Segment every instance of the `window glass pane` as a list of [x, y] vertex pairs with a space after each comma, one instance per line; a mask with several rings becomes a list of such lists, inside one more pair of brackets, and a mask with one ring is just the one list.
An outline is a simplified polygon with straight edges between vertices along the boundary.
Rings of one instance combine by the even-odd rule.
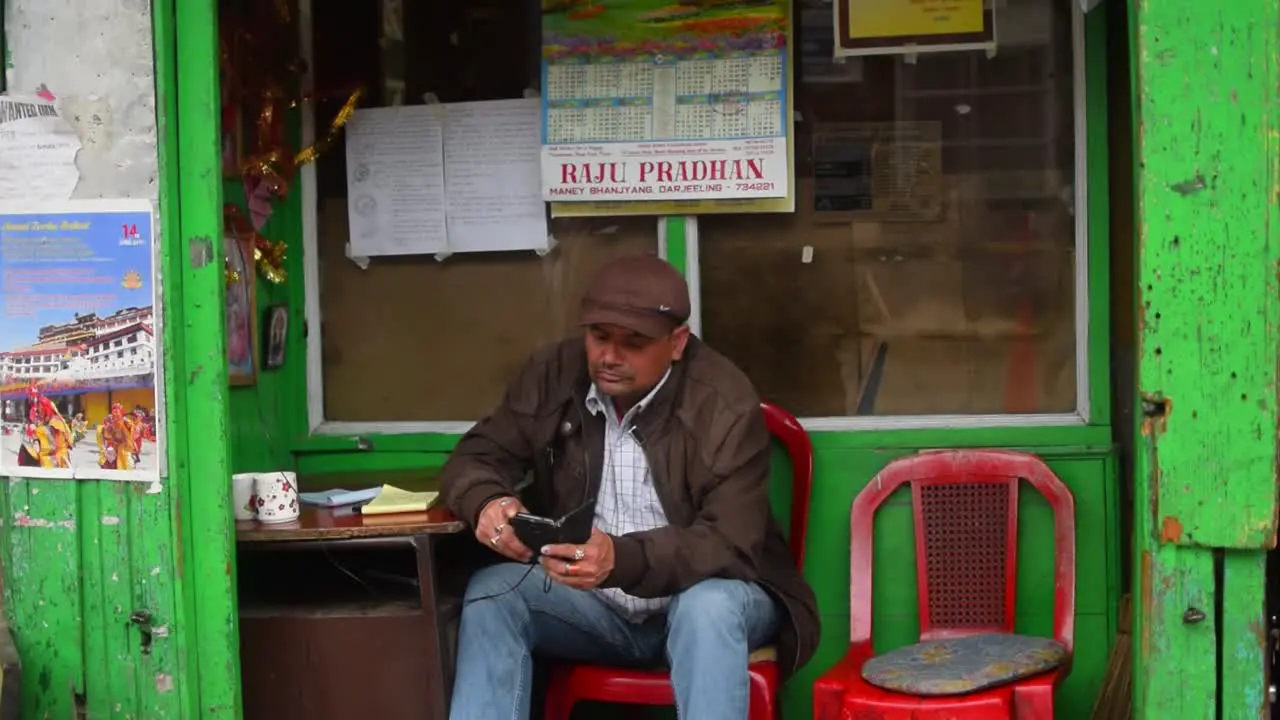
[[[321, 332], [324, 416], [327, 421], [475, 421], [491, 411], [522, 362], [537, 348], [575, 332], [579, 297], [593, 269], [615, 255], [657, 251], [657, 218], [552, 219], [549, 229], [559, 244], [543, 258], [532, 252], [455, 254], [440, 262], [429, 255], [374, 259], [366, 271], [347, 258], [348, 228], [344, 145], [341, 140], [317, 162], [319, 295], [323, 323], [308, 330]], [[413, 0], [403, 3], [403, 44], [386, 43], [388, 19], [380, 13], [393, 3], [323, 2], [313, 2], [316, 88], [325, 89], [315, 105], [320, 128], [333, 117], [350, 87], [366, 88], [366, 106], [419, 103], [429, 90], [443, 103], [518, 98], [537, 76], [539, 4], [498, 0], [439, 2]]]
[[[1010, 0], [997, 4], [998, 53], [990, 58], [982, 51], [921, 54], [910, 63], [899, 57], [865, 57], [857, 71], [806, 79], [804, 66], [797, 83], [797, 210], [794, 214], [705, 216], [698, 219], [703, 306], [703, 336], [746, 370], [764, 397], [805, 417], [1068, 412], [1076, 408], [1074, 144], [1071, 3], [1064, 0]], [[822, 26], [800, 25], [801, 45]]]
[[363, 271], [343, 254], [348, 236], [345, 198], [325, 202], [322, 211], [319, 243], [325, 419], [331, 421], [439, 421], [478, 420], [491, 410], [524, 360], [538, 347], [575, 333], [579, 299], [594, 268], [615, 255], [657, 251], [655, 218], [556, 219], [550, 227], [560, 244], [544, 258], [530, 252], [455, 255], [440, 263], [430, 257], [377, 258]]

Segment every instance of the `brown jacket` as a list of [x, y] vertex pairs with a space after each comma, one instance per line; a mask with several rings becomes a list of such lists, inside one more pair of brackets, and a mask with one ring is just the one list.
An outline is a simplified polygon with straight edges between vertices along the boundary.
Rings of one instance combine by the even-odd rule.
[[[643, 598], [674, 595], [705, 579], [719, 577], [758, 582], [785, 606], [778, 643], [779, 669], [788, 676], [811, 658], [819, 638], [819, 619], [814, 594], [792, 563], [787, 545], [769, 507], [770, 442], [756, 394], [747, 377], [726, 358], [691, 336], [685, 354], [652, 402], [637, 418], [635, 435], [645, 449], [661, 504], [670, 524], [666, 527], [614, 537], [615, 568], [604, 584]], [[497, 496], [512, 494], [530, 472], [533, 480], [520, 494], [531, 513], [560, 517], [598, 495], [603, 458], [604, 420], [584, 410], [589, 384], [583, 341], [577, 337], [540, 350], [525, 364], [500, 405], [463, 437], [442, 471], [443, 498], [453, 512], [473, 526], [484, 503]]]

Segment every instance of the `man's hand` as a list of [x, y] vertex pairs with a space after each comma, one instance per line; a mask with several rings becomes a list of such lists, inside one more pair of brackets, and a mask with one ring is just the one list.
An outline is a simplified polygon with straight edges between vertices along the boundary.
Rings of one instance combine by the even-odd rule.
[[614, 549], [611, 536], [593, 528], [591, 536], [585, 545], [562, 544], [550, 545], [542, 548], [540, 562], [550, 577], [561, 584], [577, 589], [586, 590], [598, 587], [612, 572], [614, 565]]
[[475, 537], [482, 544], [510, 559], [520, 562], [528, 562], [533, 554], [517, 537], [509, 525], [510, 519], [519, 513], [527, 511], [517, 498], [508, 496], [493, 499], [486, 504], [480, 512], [475, 530]]

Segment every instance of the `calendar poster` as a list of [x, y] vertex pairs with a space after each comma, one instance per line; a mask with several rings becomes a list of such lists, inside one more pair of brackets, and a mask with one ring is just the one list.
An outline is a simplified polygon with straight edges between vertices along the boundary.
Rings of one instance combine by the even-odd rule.
[[672, 4], [671, 0], [543, 0], [542, 93], [543, 102], [542, 197], [553, 202], [615, 202], [785, 198], [789, 196], [788, 0], [707, 1], [697, 4]]

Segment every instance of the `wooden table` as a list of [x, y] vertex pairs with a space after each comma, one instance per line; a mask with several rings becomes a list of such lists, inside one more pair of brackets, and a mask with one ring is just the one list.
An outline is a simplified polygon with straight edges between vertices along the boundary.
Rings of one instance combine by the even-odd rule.
[[[460, 600], [442, 592], [437, 556], [441, 541], [466, 527], [441, 506], [424, 512], [377, 516], [305, 506], [298, 521], [271, 525], [252, 522], [236, 522], [241, 584], [242, 683], [246, 720], [348, 720], [357, 716], [380, 720], [446, 720]], [[398, 590], [378, 589], [360, 577], [362, 559], [379, 555], [393, 566], [401, 553], [411, 553], [412, 579], [403, 577]]]
[[398, 538], [458, 533], [465, 529], [465, 525], [442, 506], [434, 506], [426, 512], [368, 516], [353, 512], [303, 505], [299, 519], [288, 523], [268, 524], [252, 521], [236, 521], [236, 535], [238, 544], [274, 542], [326, 542], [378, 538]]

